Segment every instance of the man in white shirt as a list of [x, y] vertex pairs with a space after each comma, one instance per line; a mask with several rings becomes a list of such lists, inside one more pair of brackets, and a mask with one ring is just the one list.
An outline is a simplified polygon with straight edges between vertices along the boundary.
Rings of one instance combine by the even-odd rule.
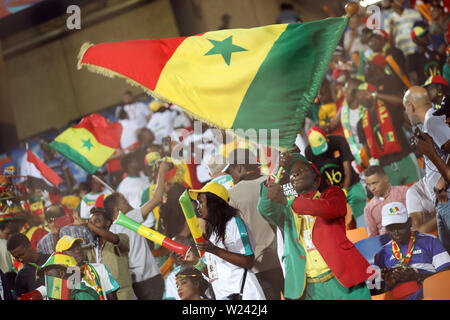
[[412, 229], [420, 232], [427, 233], [433, 232], [437, 230], [436, 217], [436, 209], [434, 203], [428, 190], [425, 182], [425, 178], [422, 178], [407, 190], [406, 197], [406, 206], [408, 213], [408, 215], [411, 219]]
[[[128, 235], [130, 243], [129, 261], [130, 267], [130, 271], [133, 281], [133, 289], [139, 300], [161, 300], [164, 292], [164, 281], [161, 274], [156, 260], [153, 256], [145, 238], [133, 231], [118, 224], [113, 224], [109, 230], [114, 233], [124, 233]], [[167, 162], [162, 162], [159, 169], [157, 186], [153, 198], [139, 208], [134, 209], [122, 194], [117, 192], [112, 194], [105, 199], [104, 203], [104, 207], [108, 215], [115, 221], [120, 212], [139, 223], [143, 223], [155, 207], [161, 202], [164, 189], [164, 178], [169, 168]]]
[[137, 132], [139, 128], [135, 122], [129, 119], [127, 112], [123, 108], [119, 112], [119, 121], [123, 128], [122, 133], [120, 140], [120, 148], [126, 153], [127, 153], [138, 147], [139, 143]]
[[[148, 177], [141, 174], [142, 169], [143, 171], [144, 159], [139, 158], [139, 153], [133, 152], [122, 156], [121, 161], [121, 166], [127, 175], [119, 184], [116, 191], [121, 193], [133, 208], [139, 208], [141, 201], [141, 196], [143, 191], [148, 188], [150, 184]], [[144, 225], [148, 227], [153, 227], [155, 220], [153, 214], [149, 214], [144, 224]]]
[[135, 102], [132, 95], [131, 91], [127, 91], [124, 93], [123, 100], [124, 104], [123, 108], [127, 113], [130, 120], [135, 122], [138, 129], [144, 128], [150, 119], [152, 114], [149, 108], [145, 103], [141, 102]]
[[177, 112], [169, 109], [166, 103], [161, 102], [157, 101], [152, 101], [150, 104], [150, 108], [153, 114], [150, 120], [147, 124], [146, 127], [151, 130], [154, 134], [154, 144], [161, 145], [163, 137], [170, 137], [174, 129], [174, 121], [177, 116]]

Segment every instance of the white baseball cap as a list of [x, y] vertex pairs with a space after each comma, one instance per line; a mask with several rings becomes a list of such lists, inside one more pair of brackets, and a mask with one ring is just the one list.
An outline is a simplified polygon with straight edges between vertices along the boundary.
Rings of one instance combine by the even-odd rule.
[[383, 206], [382, 211], [382, 226], [384, 227], [393, 224], [402, 223], [406, 223], [408, 219], [408, 215], [407, 210], [404, 204], [400, 202], [393, 202], [387, 204]]

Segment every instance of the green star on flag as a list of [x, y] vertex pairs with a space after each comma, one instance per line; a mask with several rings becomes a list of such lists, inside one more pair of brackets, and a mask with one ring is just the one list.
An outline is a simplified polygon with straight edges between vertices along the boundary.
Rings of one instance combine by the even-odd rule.
[[213, 48], [208, 51], [205, 55], [205, 56], [210, 55], [221, 54], [227, 65], [230, 65], [231, 57], [232, 53], [234, 52], [247, 51], [247, 49], [241, 47], [236, 45], [232, 44], [232, 36], [229, 36], [229, 37], [223, 40], [224, 41], [219, 41], [208, 39], [214, 46]]
[[84, 140], [82, 138], [82, 142], [83, 142], [82, 148], [86, 147], [90, 152], [91, 147], [93, 147], [92, 143], [91, 143], [90, 139]]

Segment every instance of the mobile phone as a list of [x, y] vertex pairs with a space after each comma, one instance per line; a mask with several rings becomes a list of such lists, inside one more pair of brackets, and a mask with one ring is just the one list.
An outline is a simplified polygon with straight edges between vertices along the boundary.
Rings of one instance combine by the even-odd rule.
[[170, 137], [166, 137], [162, 139], [162, 145], [161, 143], [162, 148], [162, 152], [164, 156], [170, 156], [171, 148], [171, 139]]
[[73, 223], [74, 221], [72, 215], [65, 215], [63, 216], [58, 218], [54, 220], [54, 224], [55, 228], [59, 229], [63, 227]]

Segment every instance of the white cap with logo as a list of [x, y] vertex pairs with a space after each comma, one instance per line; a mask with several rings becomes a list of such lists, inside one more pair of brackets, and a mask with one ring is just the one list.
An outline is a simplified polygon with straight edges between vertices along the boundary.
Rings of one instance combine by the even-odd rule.
[[398, 224], [405, 223], [406, 223], [408, 219], [408, 213], [406, 208], [404, 204], [400, 202], [393, 202], [387, 204], [383, 206], [382, 211], [382, 226], [384, 227], [388, 225], [395, 224], [400, 223]]

